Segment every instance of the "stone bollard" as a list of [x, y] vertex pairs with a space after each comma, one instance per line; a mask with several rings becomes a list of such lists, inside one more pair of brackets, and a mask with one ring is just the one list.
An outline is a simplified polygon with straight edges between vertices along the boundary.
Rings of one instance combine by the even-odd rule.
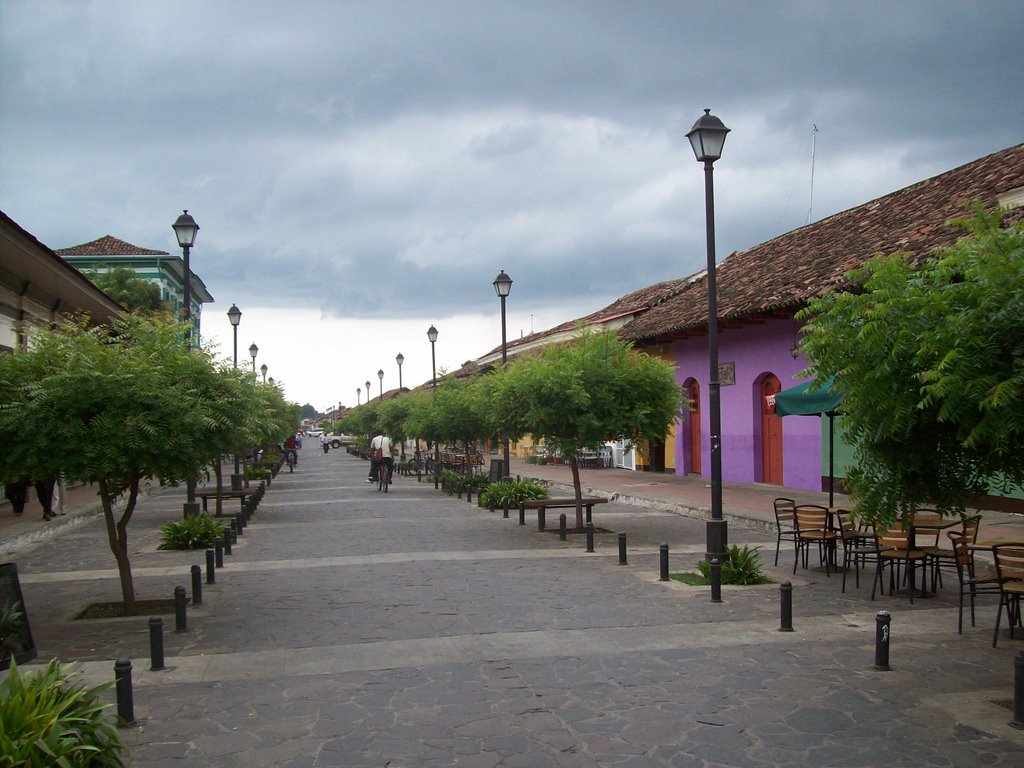
[[193, 605], [198, 605], [202, 604], [202, 570], [199, 565], [193, 564], [190, 569], [192, 592], [192, 601]]
[[117, 705], [117, 720], [119, 726], [131, 726], [135, 724], [132, 687], [132, 665], [130, 659], [121, 658], [115, 662], [116, 697]]
[[560, 541], [566, 541], [566, 514], [562, 513], [559, 517], [559, 535]]
[[206, 583], [209, 584], [215, 583], [215, 553], [211, 548], [206, 551]]
[[626, 533], [618, 533], [618, 540], [619, 565], [627, 565]]
[[659, 580], [662, 581], [669, 581], [669, 545], [666, 543], [662, 543], [659, 548], [660, 573]]
[[175, 633], [181, 633], [187, 631], [186, 598], [186, 592], [184, 587], [180, 586], [174, 588], [175, 614]]
[[718, 558], [713, 558], [710, 563], [710, 571], [711, 603], [721, 603], [721, 563]]
[[588, 522], [586, 525], [586, 553], [592, 553], [595, 551], [594, 546], [594, 527], [592, 522]]
[[1024, 651], [1018, 651], [1015, 656], [1014, 663], [1014, 692], [1013, 707], [1014, 719], [1010, 723], [1011, 726], [1018, 729], [1024, 729]]
[[780, 631], [787, 632], [794, 632], [792, 624], [792, 584], [787, 581], [780, 584]]
[[889, 658], [890, 634], [890, 629], [891, 617], [888, 611], [882, 611], [876, 612], [875, 660], [874, 669], [880, 671], [890, 671]]
[[149, 628], [151, 663], [151, 671], [159, 671], [165, 669], [164, 660], [163, 626], [162, 617], [151, 617], [148, 624]]

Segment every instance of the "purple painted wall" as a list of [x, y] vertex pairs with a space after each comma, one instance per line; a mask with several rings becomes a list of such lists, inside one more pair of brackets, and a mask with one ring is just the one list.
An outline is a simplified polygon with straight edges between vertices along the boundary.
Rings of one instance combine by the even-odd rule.
[[[720, 389], [722, 432], [723, 481], [749, 483], [762, 481], [760, 395], [762, 382], [766, 374], [775, 374], [784, 390], [800, 382], [795, 376], [805, 365], [803, 357], [793, 359], [790, 350], [794, 343], [794, 325], [792, 320], [780, 318], [736, 328], [720, 330], [718, 344], [720, 365], [734, 362], [736, 383]], [[791, 416], [783, 419], [783, 487], [816, 491], [821, 489], [821, 424], [818, 416]], [[708, 378], [708, 340], [705, 336], [683, 340], [674, 344], [677, 381], [682, 388], [690, 378], [699, 381], [701, 400], [702, 476], [710, 477]], [[685, 422], [676, 429], [676, 472], [682, 474], [690, 465], [689, 433], [684, 429]]]

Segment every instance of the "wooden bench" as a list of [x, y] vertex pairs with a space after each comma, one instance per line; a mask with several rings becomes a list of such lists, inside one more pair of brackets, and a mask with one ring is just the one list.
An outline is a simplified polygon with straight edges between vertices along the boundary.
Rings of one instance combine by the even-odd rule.
[[203, 510], [205, 513], [208, 509], [208, 499], [215, 499], [219, 496], [223, 499], [240, 499], [240, 505], [244, 505], [247, 498], [256, 494], [255, 490], [244, 489], [240, 490], [223, 489], [219, 494], [216, 490], [208, 491], [196, 491], [196, 497], [202, 499]]
[[[524, 501], [520, 503], [521, 516], [526, 509], [536, 509], [538, 514], [538, 531], [544, 531], [546, 526], [545, 515], [547, 509], [576, 509], [577, 502], [575, 498], [554, 498]], [[585, 524], [592, 524], [592, 510], [594, 505], [609, 502], [607, 498], [593, 497], [581, 497], [581, 503], [585, 508]]]

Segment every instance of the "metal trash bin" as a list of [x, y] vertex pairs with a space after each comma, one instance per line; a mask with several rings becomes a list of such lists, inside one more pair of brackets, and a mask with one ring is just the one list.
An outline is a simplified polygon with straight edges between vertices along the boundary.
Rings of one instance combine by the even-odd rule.
[[37, 650], [32, 639], [27, 611], [20, 588], [16, 564], [3, 562], [0, 566], [0, 670], [7, 670], [10, 666], [12, 657], [20, 665], [37, 657]]

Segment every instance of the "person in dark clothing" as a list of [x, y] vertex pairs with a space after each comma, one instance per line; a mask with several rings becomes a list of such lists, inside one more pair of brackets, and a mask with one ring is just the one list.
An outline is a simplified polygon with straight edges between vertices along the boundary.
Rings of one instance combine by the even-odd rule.
[[39, 502], [43, 509], [43, 519], [47, 521], [57, 516], [52, 510], [53, 494], [55, 480], [52, 479], [47, 481], [36, 481], [34, 485]]

